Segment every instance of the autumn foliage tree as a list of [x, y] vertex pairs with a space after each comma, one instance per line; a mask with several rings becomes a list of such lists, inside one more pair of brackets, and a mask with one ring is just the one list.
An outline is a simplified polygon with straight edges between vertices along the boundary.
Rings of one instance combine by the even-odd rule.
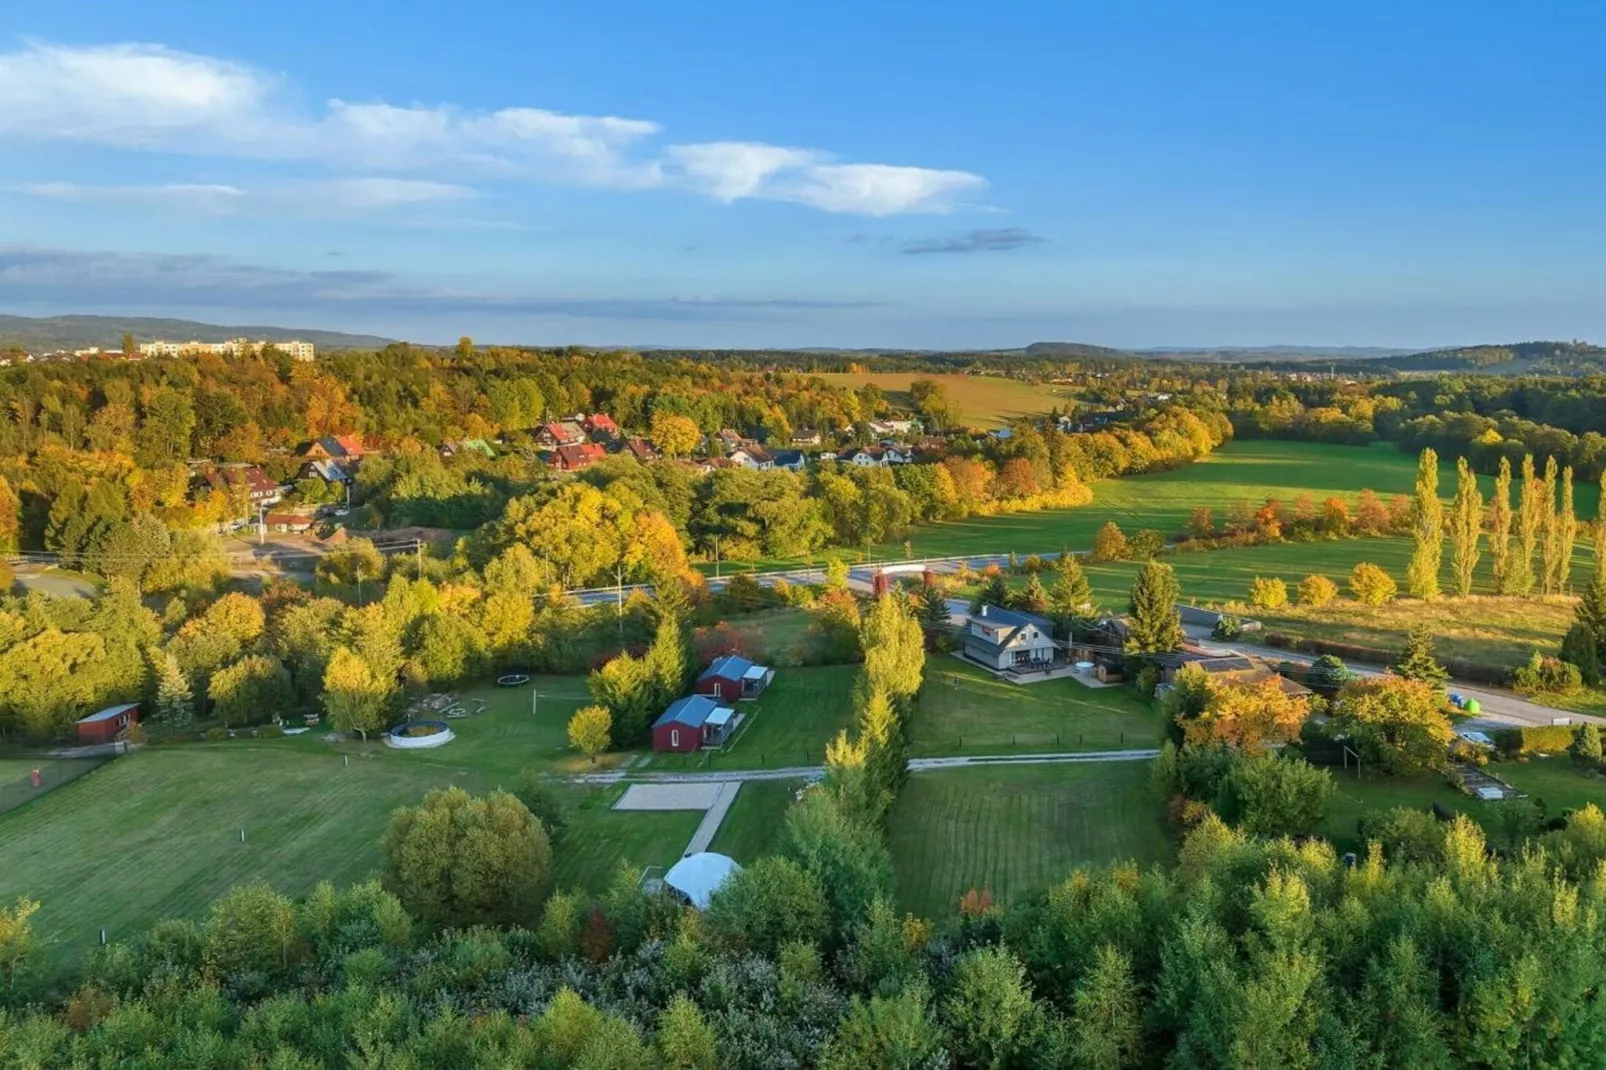
[[1227, 745], [1251, 756], [1261, 754], [1268, 746], [1296, 741], [1308, 713], [1305, 698], [1287, 692], [1282, 678], [1276, 675], [1260, 681], [1210, 680], [1203, 710], [1196, 716], [1181, 721], [1185, 740], [1190, 746]]

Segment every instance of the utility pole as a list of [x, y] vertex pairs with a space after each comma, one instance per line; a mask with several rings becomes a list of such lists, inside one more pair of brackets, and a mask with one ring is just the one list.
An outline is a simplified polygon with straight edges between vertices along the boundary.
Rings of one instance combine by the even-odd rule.
[[619, 633], [621, 637], [623, 633], [622, 616], [623, 599], [622, 592], [622, 577], [623, 569], [622, 564], [616, 564], [616, 613]]

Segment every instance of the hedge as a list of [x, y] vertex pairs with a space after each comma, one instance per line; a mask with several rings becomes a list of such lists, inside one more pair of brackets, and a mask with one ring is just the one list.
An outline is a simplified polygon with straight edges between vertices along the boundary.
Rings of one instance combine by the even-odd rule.
[[[1273, 632], [1267, 632], [1258, 641], [1267, 646], [1317, 655], [1335, 655], [1344, 660], [1387, 666], [1398, 656], [1398, 650], [1382, 650], [1371, 647]], [[1440, 662], [1457, 681], [1501, 687], [1506, 687], [1509, 679], [1509, 670], [1456, 658], [1439, 658]]]
[[1509, 757], [1533, 753], [1561, 753], [1566, 751], [1572, 742], [1575, 729], [1570, 725], [1543, 725], [1497, 729], [1491, 733], [1496, 749], [1503, 755]]

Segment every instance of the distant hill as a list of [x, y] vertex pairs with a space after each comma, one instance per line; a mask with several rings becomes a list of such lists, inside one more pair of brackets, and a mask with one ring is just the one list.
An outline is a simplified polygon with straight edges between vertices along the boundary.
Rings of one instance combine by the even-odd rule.
[[1343, 360], [1368, 360], [1395, 357], [1418, 352], [1408, 348], [1340, 346], [1269, 345], [1250, 347], [1157, 347], [1140, 350], [1141, 355], [1170, 358], [1232, 362], [1258, 361]]
[[132, 333], [140, 343], [155, 340], [217, 342], [243, 337], [273, 341], [300, 340], [310, 342], [321, 349], [363, 349], [382, 348], [393, 340], [382, 337], [316, 330], [263, 326], [225, 326], [178, 319], [76, 315], [36, 318], [0, 314], [0, 346], [16, 346], [34, 353], [95, 347], [112, 348], [120, 346], [125, 333]]

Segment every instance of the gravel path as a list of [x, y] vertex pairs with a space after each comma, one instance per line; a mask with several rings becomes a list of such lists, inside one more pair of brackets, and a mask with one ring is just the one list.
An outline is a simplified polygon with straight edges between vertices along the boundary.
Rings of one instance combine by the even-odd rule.
[[707, 850], [735, 799], [741, 786], [741, 780], [731, 780], [719, 786], [716, 800], [709, 809], [684, 852], [685, 857]]
[[[804, 779], [824, 775], [823, 765], [766, 769], [689, 772], [615, 771], [577, 775], [571, 778], [572, 782], [588, 784], [614, 784], [625, 782], [648, 784], [687, 784]], [[907, 765], [911, 773], [937, 771], [974, 766], [1068, 764], [1151, 760], [1158, 756], [1159, 750], [1150, 748], [1105, 751], [1057, 752], [911, 759]]]

